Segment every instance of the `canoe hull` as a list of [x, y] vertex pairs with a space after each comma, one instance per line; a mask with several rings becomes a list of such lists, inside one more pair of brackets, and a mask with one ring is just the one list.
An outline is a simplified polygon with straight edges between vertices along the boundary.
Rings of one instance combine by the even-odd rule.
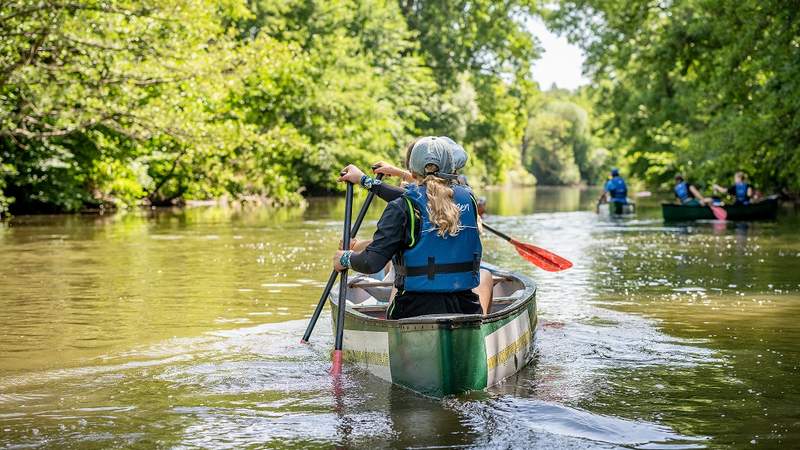
[[615, 203], [611, 203], [607, 202], [599, 205], [598, 210], [599, 214], [606, 217], [620, 217], [631, 216], [635, 215], [635, 204], [631, 202], [625, 204]]
[[[767, 220], [773, 220], [777, 217], [778, 205], [777, 199], [766, 199], [762, 201], [748, 205], [726, 205], [722, 207], [727, 211], [727, 220], [736, 221]], [[665, 221], [715, 220], [712, 210], [707, 207], [678, 205], [662, 203], [662, 213]]]
[[[522, 300], [503, 313], [486, 316], [470, 315], [425, 316], [399, 320], [378, 320], [360, 313], [349, 306], [345, 315], [345, 329], [343, 345], [345, 361], [358, 366], [383, 379], [428, 396], [438, 397], [481, 389], [494, 385], [523, 368], [532, 358], [536, 322], [535, 286], [531, 280]], [[336, 320], [339, 305], [332, 301], [332, 317]]]

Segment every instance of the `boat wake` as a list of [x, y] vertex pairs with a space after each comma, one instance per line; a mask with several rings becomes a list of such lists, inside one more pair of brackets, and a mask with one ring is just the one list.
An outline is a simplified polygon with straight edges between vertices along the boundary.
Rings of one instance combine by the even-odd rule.
[[667, 426], [639, 420], [631, 420], [595, 413], [550, 402], [505, 396], [490, 401], [462, 403], [456, 400], [449, 400], [447, 405], [471, 418], [468, 422], [481, 437], [475, 445], [499, 448], [513, 448], [520, 442], [530, 442], [532, 447], [558, 448], [604, 444], [641, 448], [702, 448], [706, 438], [681, 435]]

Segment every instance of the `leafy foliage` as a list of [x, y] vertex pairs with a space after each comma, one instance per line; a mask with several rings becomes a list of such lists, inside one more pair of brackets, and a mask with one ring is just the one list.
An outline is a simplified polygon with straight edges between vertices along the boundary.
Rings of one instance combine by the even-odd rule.
[[[424, 117], [429, 93], [435, 89], [430, 72], [415, 53], [416, 48], [394, 3], [380, 1], [368, 2], [342, 1], [338, 2], [289, 0], [278, 3], [266, 0], [258, 4], [259, 16], [247, 28], [259, 38], [281, 40], [295, 50], [296, 55], [278, 67], [258, 69], [247, 78], [243, 89], [236, 99], [236, 105], [246, 111], [246, 120], [264, 131], [279, 126], [292, 127], [307, 143], [305, 152], [298, 152], [293, 160], [287, 161], [287, 167], [295, 171], [301, 184], [312, 189], [335, 189], [335, 168], [351, 162], [363, 165], [381, 159], [400, 160], [400, 149], [416, 132], [414, 119]], [[307, 33], [292, 32], [305, 27], [311, 28]], [[290, 16], [282, 16], [282, 11], [292, 11]]]
[[604, 113], [606, 134], [617, 138], [635, 172], [653, 182], [665, 182], [674, 172], [687, 172], [690, 176], [710, 181], [727, 181], [735, 170], [745, 170], [758, 185], [765, 188], [800, 190], [800, 39], [800, 9], [781, 0], [682, 0], [667, 2], [632, 0], [561, 0], [559, 9], [551, 13], [550, 23], [565, 31], [584, 46], [595, 83], [594, 87], [599, 109]]
[[489, 183], [533, 181], [523, 166], [547, 183], [597, 182], [611, 163], [627, 165], [634, 174], [658, 184], [679, 170], [696, 179], [721, 182], [737, 170], [746, 170], [760, 187], [800, 191], [800, 94], [799, 10], [777, 0], [681, 0], [663, 3], [639, 0], [559, 0], [560, 9], [546, 13], [548, 22], [585, 46], [594, 86], [576, 93], [539, 92], [530, 75], [538, 50], [525, 22], [540, 10], [534, 1], [448, 0], [80, 0], [72, 2], [16, 0], [0, 3], [0, 212], [74, 211], [89, 208], [174, 204], [190, 199], [228, 198], [246, 201], [299, 202], [303, 193], [327, 192], [342, 188], [334, 182], [336, 169], [349, 162], [364, 165], [382, 158], [401, 164], [403, 147], [414, 135], [450, 135], [473, 155], [467, 173]]
[[545, 111], [534, 117], [531, 121], [527, 136], [528, 140], [533, 143], [530, 149], [531, 157], [530, 166], [532, 171], [539, 181], [549, 184], [577, 184], [580, 180], [580, 174], [576, 163], [571, 133], [572, 123], [565, 118], [554, 112]]
[[592, 122], [590, 101], [578, 94], [552, 88], [542, 96], [542, 104], [536, 105], [528, 122], [521, 148], [523, 163], [537, 178], [541, 183], [559, 185], [576, 184], [582, 181], [596, 182], [602, 179], [605, 171], [611, 163], [609, 151], [604, 148], [602, 139], [592, 135], [591, 126]]
[[236, 81], [239, 56], [220, 18], [248, 14], [236, 2], [210, 0], [206, 2], [153, 0], [149, 1], [81, 2], [68, 3], [19, 1], [0, 5], [0, 32], [5, 38], [0, 45], [0, 156], [16, 170], [7, 180], [7, 193], [16, 198], [18, 208], [25, 210], [73, 210], [110, 201], [122, 203], [144, 197], [156, 202], [168, 195], [180, 196], [188, 187], [188, 181], [177, 182], [177, 191], [165, 193], [166, 179], [192, 172], [191, 162], [204, 159], [230, 143], [229, 128], [214, 117], [223, 107], [219, 87]]
[[0, 5], [0, 211], [74, 211], [90, 207], [173, 204], [188, 199], [228, 197], [241, 200], [299, 202], [301, 193], [335, 190], [335, 169], [348, 162], [364, 164], [383, 158], [401, 162], [401, 149], [414, 135], [451, 134], [476, 155], [471, 171], [490, 181], [502, 180], [504, 172], [519, 162], [517, 147], [526, 119], [513, 111], [537, 93], [528, 77], [535, 46], [521, 19], [533, 10], [529, 2], [423, 2], [384, 0], [81, 0], [74, 2], [15, 0]]
[[495, 184], [508, 181], [527, 182], [531, 176], [514, 171], [520, 166], [519, 146], [527, 119], [526, 105], [536, 100], [538, 90], [530, 79], [532, 63], [538, 55], [535, 40], [525, 26], [526, 19], [537, 12], [536, 3], [528, 0], [498, 2], [490, 0], [451, 0], [437, 1], [401, 0], [401, 9], [410, 29], [417, 33], [421, 54], [426, 64], [433, 72], [437, 85], [426, 119], [416, 121], [417, 126], [427, 134], [450, 135], [464, 145], [473, 157], [473, 168], [481, 167], [484, 181]]

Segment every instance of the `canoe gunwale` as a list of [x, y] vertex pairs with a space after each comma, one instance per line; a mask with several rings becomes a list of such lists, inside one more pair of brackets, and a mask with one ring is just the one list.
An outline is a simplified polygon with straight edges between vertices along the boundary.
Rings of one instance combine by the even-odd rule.
[[[725, 205], [721, 207], [728, 213], [727, 221], [747, 221], [776, 220], [779, 205], [777, 197], [771, 196], [760, 201], [752, 203], [748, 205]], [[665, 222], [689, 222], [699, 220], [715, 220], [713, 213], [707, 206], [696, 206], [682, 205], [674, 203], [661, 203], [662, 215]]]
[[[345, 312], [348, 317], [370, 325], [388, 328], [397, 328], [421, 330], [432, 329], [479, 328], [483, 325], [507, 319], [527, 310], [528, 305], [535, 300], [537, 287], [533, 280], [523, 275], [512, 272], [493, 270], [493, 274], [521, 282], [524, 287], [523, 291], [516, 300], [506, 307], [500, 310], [487, 315], [475, 314], [448, 314], [428, 315], [395, 320], [389, 319], [381, 319], [370, 316], [359, 311], [352, 305], [348, 305]], [[334, 289], [328, 299], [334, 308], [338, 308], [338, 303], [334, 298]]]

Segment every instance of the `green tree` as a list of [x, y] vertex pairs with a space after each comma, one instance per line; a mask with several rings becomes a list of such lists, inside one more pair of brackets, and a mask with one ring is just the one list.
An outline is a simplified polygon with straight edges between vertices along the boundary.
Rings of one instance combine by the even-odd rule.
[[495, 183], [505, 181], [507, 174], [520, 166], [519, 146], [527, 119], [525, 106], [538, 92], [531, 78], [532, 63], [538, 55], [535, 39], [526, 29], [526, 20], [537, 11], [536, 2], [523, 0], [502, 2], [487, 0], [459, 0], [433, 1], [401, 0], [401, 9], [409, 28], [417, 34], [421, 54], [425, 63], [433, 72], [437, 85], [436, 91], [431, 93], [433, 101], [425, 119], [417, 122], [418, 127], [427, 134], [442, 134], [451, 135], [464, 130], [463, 140], [459, 140], [473, 156], [474, 167], [480, 167], [485, 181]]
[[211, 152], [228, 141], [227, 130], [214, 119], [219, 87], [235, 79], [237, 55], [221, 18], [248, 14], [241, 3], [234, 1], [126, 1], [36, 2], [28, 0], [2, 3], [0, 12], [0, 100], [0, 157], [15, 168], [6, 178], [6, 191], [21, 208], [75, 210], [86, 204], [99, 204], [110, 199], [122, 201], [145, 196], [155, 200], [161, 196], [164, 180], [196, 155]]
[[589, 116], [588, 112], [575, 103], [565, 100], [574, 96], [559, 92], [549, 92], [545, 94], [550, 100], [538, 109], [529, 120], [522, 146], [523, 162], [540, 182], [548, 184], [575, 184], [583, 180], [596, 182], [605, 166], [606, 151], [595, 147], [590, 131]]
[[800, 190], [800, 87], [797, 81], [800, 77], [800, 8], [783, 1], [684, 0], [664, 3], [636, 0], [562, 0], [550, 17], [550, 23], [569, 34], [574, 41], [582, 43], [588, 55], [587, 63], [594, 79], [599, 108], [607, 114], [604, 126], [608, 135], [618, 137], [620, 146], [626, 149], [633, 171], [653, 182], [666, 182], [677, 170], [710, 181], [726, 179], [739, 168], [749, 172], [758, 185], [768, 188]]
[[444, 134], [453, 136], [475, 155], [468, 171], [495, 183], [520, 164], [518, 147], [527, 119], [528, 106], [538, 93], [530, 78], [530, 63], [536, 52], [533, 37], [526, 32], [524, 18], [535, 10], [530, 2], [448, 1], [444, 3], [384, 0], [109, 0], [49, 1], [17, 0], [0, 4], [0, 175], [0, 214], [11, 207], [19, 211], [74, 211], [89, 207], [176, 204], [188, 199], [233, 198], [248, 201], [297, 202], [302, 192], [325, 192], [342, 188], [335, 181], [335, 171], [348, 161], [364, 165], [379, 159], [402, 160], [401, 149], [414, 135]]
[[294, 56], [280, 68], [266, 68], [252, 72], [235, 101], [236, 107], [245, 111], [246, 120], [263, 132], [277, 126], [292, 128], [306, 143], [304, 151], [296, 152], [284, 165], [299, 175], [301, 183], [313, 191], [335, 189], [335, 170], [349, 162], [365, 165], [379, 159], [401, 160], [400, 150], [417, 132], [415, 121], [424, 117], [431, 92], [435, 90], [430, 71], [415, 54], [416, 47], [394, 2], [381, 0], [367, 1], [344, 0], [330, 1], [285, 0], [280, 2], [264, 1], [255, 4], [256, 18], [245, 23], [240, 27], [256, 39], [279, 39], [292, 47]]
[[543, 111], [531, 119], [526, 135], [526, 141], [530, 143], [530, 147], [525, 152], [530, 158], [527, 165], [540, 183], [557, 185], [568, 184], [577, 184], [580, 180], [580, 173], [575, 160], [574, 149], [570, 138], [572, 123], [558, 113], [549, 111]]
[[490, 0], [447, 0], [439, 1], [417, 0], [400, 0], [401, 9], [410, 29], [416, 31], [426, 62], [434, 71], [439, 85], [449, 87], [457, 84], [459, 74], [464, 71], [497, 75], [512, 73], [523, 79], [529, 76], [531, 65], [537, 54], [534, 38], [525, 27], [525, 20], [536, 12], [536, 2], [524, 0], [498, 2]]

